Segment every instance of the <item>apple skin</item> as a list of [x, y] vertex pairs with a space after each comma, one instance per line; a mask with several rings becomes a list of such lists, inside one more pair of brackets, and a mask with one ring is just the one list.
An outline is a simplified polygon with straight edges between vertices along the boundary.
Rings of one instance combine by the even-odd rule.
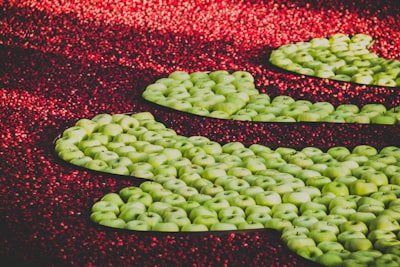
[[314, 246], [308, 246], [310, 247], [305, 247], [301, 248], [297, 251], [298, 255], [299, 255], [311, 261], [315, 262], [318, 257], [322, 255], [323, 255], [323, 253], [318, 247]]
[[217, 212], [218, 212], [225, 209], [230, 207], [229, 201], [221, 197], [215, 197], [211, 199], [204, 202], [204, 206], [216, 211]]
[[350, 215], [349, 220], [353, 221], [362, 222], [366, 224], [367, 225], [369, 225], [370, 222], [376, 218], [376, 216], [374, 213], [370, 212], [364, 212], [358, 211]]
[[151, 229], [154, 231], [163, 232], [179, 232], [179, 226], [173, 222], [159, 222], [155, 224], [154, 225]]
[[377, 267], [378, 266], [383, 266], [392, 267], [399, 266], [400, 264], [400, 258], [398, 255], [390, 254], [385, 254], [380, 257], [377, 258], [375, 263]]
[[138, 193], [143, 192], [141, 188], [140, 187], [132, 186], [127, 186], [129, 187], [122, 188], [118, 193], [124, 202], [126, 202], [129, 198], [129, 197]]
[[293, 225], [303, 227], [307, 227], [307, 228], [311, 227], [314, 223], [318, 222], [318, 219], [314, 217], [310, 216], [300, 216], [296, 218], [292, 221], [292, 223]]
[[271, 219], [265, 222], [264, 226], [265, 228], [274, 229], [278, 231], [282, 231], [285, 228], [289, 227], [293, 227], [292, 223], [288, 221], [278, 218], [271, 218]]
[[371, 242], [375, 243], [377, 240], [382, 239], [388, 240], [392, 239], [396, 239], [397, 238], [395, 233], [391, 231], [387, 230], [379, 229], [375, 230], [373, 230], [368, 233], [368, 239], [372, 241]]
[[213, 183], [204, 186], [200, 189], [200, 193], [203, 194], [209, 195], [213, 197], [217, 194], [224, 191], [224, 189], [223, 187], [216, 184], [212, 184]]
[[400, 230], [400, 226], [398, 222], [396, 220], [389, 216], [385, 215], [378, 215], [375, 219], [371, 221], [369, 225], [369, 229], [370, 231], [382, 229], [381, 230], [393, 231], [397, 231]]
[[234, 198], [230, 199], [230, 203], [232, 206], [236, 206], [242, 208], [242, 209], [246, 209], [249, 205], [250, 206], [256, 205], [256, 202], [252, 197], [244, 195], [240, 195]]
[[282, 240], [286, 243], [292, 238], [295, 237], [308, 237], [308, 236], [310, 232], [308, 228], [302, 227], [287, 227], [289, 228], [284, 228], [282, 232], [281, 239]]
[[380, 251], [375, 249], [369, 249], [367, 250], [360, 250], [352, 252], [347, 258], [348, 259], [353, 259], [357, 260], [361, 262], [365, 265], [374, 265], [377, 259], [381, 257], [384, 254]]
[[316, 243], [315, 242], [312, 238], [306, 237], [294, 237], [290, 239], [289, 239], [287, 243], [286, 244], [289, 249], [296, 252], [300, 250], [301, 248], [306, 247], [316, 247]]
[[299, 190], [297, 191], [289, 192], [285, 193], [282, 197], [282, 201], [285, 203], [292, 203], [298, 206], [299, 206], [304, 203], [310, 202], [311, 200], [311, 198], [308, 192]]
[[136, 231], [150, 231], [151, 229], [151, 228], [146, 222], [138, 220], [134, 220], [127, 222], [125, 226], [126, 229]]
[[152, 181], [146, 181], [142, 183], [141, 183], [139, 187], [142, 191], [148, 193], [153, 190], [156, 190], [164, 188], [162, 187], [164, 186], [156, 182]]
[[200, 194], [195, 194], [189, 197], [188, 201], [193, 201], [199, 203], [201, 205], [203, 205], [207, 200], [212, 199], [212, 196], [204, 194], [198, 193]]
[[192, 224], [201, 224], [206, 226], [208, 230], [211, 226], [215, 224], [220, 223], [218, 217], [211, 215], [199, 215], [194, 218], [192, 222], [194, 223]]
[[[323, 193], [327, 193], [330, 192], [335, 194], [337, 196], [344, 196], [349, 195], [349, 190], [347, 186], [343, 183], [337, 181], [333, 181], [323, 185], [321, 192]], [[340, 177], [339, 175], [338, 177]]]
[[260, 193], [255, 196], [255, 200], [257, 204], [258, 205], [271, 207], [277, 204], [282, 203], [282, 199], [280, 195], [277, 193], [273, 191], [265, 191], [261, 193]]
[[118, 205], [110, 201], [104, 200], [99, 200], [101, 201], [98, 201], [92, 206], [91, 211], [93, 212], [100, 211], [107, 212], [105, 211], [110, 211], [116, 214], [116, 215], [119, 214], [120, 210]]
[[373, 183], [376, 184], [377, 187], [379, 187], [383, 185], [387, 185], [389, 182], [389, 180], [385, 173], [380, 171], [370, 171], [366, 172], [361, 175], [361, 179], [366, 181], [367, 182]]
[[232, 206], [219, 210], [218, 214], [218, 218], [221, 220], [226, 217], [233, 216], [240, 216], [245, 217], [245, 212], [240, 208], [235, 206]]
[[149, 225], [152, 229], [154, 226], [154, 225], [160, 222], [162, 222], [162, 218], [161, 215], [158, 214], [153, 212], [147, 212], [140, 214], [137, 218], [137, 220], [143, 221]]
[[113, 211], [101, 210], [97, 210], [99, 211], [92, 211], [90, 215], [90, 218], [92, 222], [98, 223], [103, 220], [110, 219], [117, 219], [117, 216], [115, 212]]
[[315, 261], [320, 264], [324, 266], [341, 266], [339, 265], [343, 263], [343, 260], [341, 256], [337, 253], [333, 251], [334, 252], [329, 252], [322, 254], [317, 257]]
[[204, 232], [208, 231], [208, 229], [206, 225], [200, 224], [187, 224], [189, 225], [184, 225], [181, 229], [182, 232]]
[[344, 245], [345, 249], [346, 249], [352, 252], [356, 251], [365, 250], [369, 250], [373, 248], [373, 244], [372, 243], [369, 239], [365, 238], [351, 238], [353, 239], [348, 239], [346, 240]]
[[346, 156], [350, 154], [351, 154], [351, 152], [348, 148], [341, 146], [336, 146], [338, 147], [333, 147], [328, 149], [327, 152], [328, 154], [337, 159], [337, 158]]
[[213, 231], [228, 231], [237, 230], [237, 226], [234, 224], [230, 223], [226, 223], [220, 222], [222, 223], [216, 223], [212, 225], [211, 224], [210, 230]]
[[126, 222], [123, 220], [119, 218], [115, 218], [117, 219], [104, 219], [98, 222], [99, 225], [101, 225], [113, 228], [124, 229], [126, 225]]
[[344, 166], [341, 166], [337, 165], [335, 166], [329, 166], [324, 170], [323, 175], [329, 177], [333, 179], [338, 177], [341, 176], [351, 175], [352, 174], [351, 169]]
[[350, 193], [355, 195], [364, 196], [378, 191], [378, 187], [377, 187], [376, 183], [368, 182], [364, 180], [359, 180], [350, 185]]
[[78, 126], [72, 126], [64, 131], [62, 135], [62, 137], [69, 137], [76, 140], [76, 141], [80, 141], [86, 139], [88, 136], [87, 130], [85, 128]]
[[186, 199], [182, 196], [174, 193], [163, 196], [160, 200], [160, 201], [165, 203], [170, 204], [173, 206], [178, 205], [178, 204], [186, 202]]
[[307, 202], [300, 205], [299, 210], [301, 214], [307, 210], [321, 210], [326, 212], [327, 211], [327, 207], [323, 204], [315, 202], [310, 202], [312, 201], [308, 202]]
[[350, 231], [356, 231], [364, 233], [362, 234], [367, 234], [369, 230], [367, 224], [363, 223], [365, 222], [356, 221], [352, 221], [350, 220], [340, 225], [340, 227], [339, 227], [341, 232]]
[[135, 192], [134, 194], [130, 195], [128, 199], [127, 198], [127, 202], [139, 202], [143, 203], [146, 207], [149, 207], [153, 201], [152, 195], [149, 193], [143, 192], [143, 191], [141, 192]]
[[316, 230], [311, 230], [309, 236], [310, 237], [318, 244], [322, 242], [336, 242], [337, 240], [336, 233], [332, 232], [327, 229], [314, 229]]

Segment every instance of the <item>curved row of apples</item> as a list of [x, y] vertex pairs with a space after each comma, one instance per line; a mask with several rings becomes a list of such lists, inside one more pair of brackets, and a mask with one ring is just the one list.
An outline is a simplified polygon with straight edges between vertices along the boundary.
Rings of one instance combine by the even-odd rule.
[[202, 136], [187, 137], [178, 135], [147, 112], [131, 114], [102, 114], [90, 119], [81, 119], [72, 127], [66, 130], [56, 142], [55, 149], [61, 158], [74, 164], [100, 171], [147, 178], [139, 187], [131, 186], [106, 195], [92, 206], [91, 219], [96, 223], [110, 227], [141, 231], [212, 231], [242, 229], [272, 228], [282, 232], [282, 239], [290, 249], [302, 256], [328, 266], [355, 266], [359, 264], [378, 266], [383, 262], [388, 265], [400, 263], [400, 200], [400, 148], [391, 146], [385, 147], [380, 150], [367, 145], [360, 145], [350, 150], [344, 147], [333, 147], [325, 151], [314, 147], [307, 147], [301, 150], [284, 147], [273, 149], [256, 143], [247, 147], [237, 141], [221, 145]]
[[386, 108], [383, 104], [372, 103], [359, 107], [354, 104], [343, 104], [336, 106], [324, 101], [313, 103], [304, 99], [296, 100], [289, 96], [280, 95], [273, 98], [266, 94], [260, 94], [256, 88], [252, 74], [245, 71], [237, 71], [230, 73], [224, 70], [208, 72], [197, 72], [189, 73], [182, 71], [175, 71], [166, 78], [162, 78], [147, 86], [142, 95], [146, 100], [178, 110], [198, 115], [224, 119], [264, 122], [327, 122], [334, 123], [395, 124], [400, 122], [400, 107]]
[[307, 42], [299, 42], [292, 44], [287, 44], [273, 50], [269, 58], [269, 62], [283, 69], [297, 73], [311, 76], [361, 84], [394, 87], [400, 86], [400, 61], [395, 59], [389, 59], [381, 58], [376, 54], [368, 50], [374, 40], [371, 36], [364, 34], [357, 34], [351, 37], [344, 34], [335, 34], [328, 38], [314, 38]]

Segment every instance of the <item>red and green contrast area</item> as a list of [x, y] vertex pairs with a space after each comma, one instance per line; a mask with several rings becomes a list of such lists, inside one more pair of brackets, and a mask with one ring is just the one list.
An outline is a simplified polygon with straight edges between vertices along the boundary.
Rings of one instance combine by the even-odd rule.
[[[368, 103], [360, 107], [354, 104], [340, 104], [336, 106], [326, 101], [313, 102], [303, 99], [294, 99], [287, 95], [280, 95], [272, 98], [267, 94], [260, 93], [256, 87], [253, 75], [246, 71], [235, 71], [231, 73], [225, 70], [207, 72], [201, 71], [190, 73], [179, 71], [175, 71], [165, 78], [161, 78], [146, 87], [142, 95], [146, 100], [163, 106], [197, 115], [223, 119], [262, 122], [318, 122], [341, 123], [384, 124], [396, 124], [400, 122], [400, 107], [394, 107], [386, 108], [383, 104], [375, 103]], [[400, 75], [400, 61], [390, 61], [392, 65], [387, 66], [393, 73], [393, 79]], [[286, 56], [273, 55], [278, 60], [283, 60]], [[398, 67], [390, 67], [397, 64]], [[383, 68], [380, 65], [374, 65]]]
[[150, 112], [131, 114], [100, 114], [91, 119], [81, 119], [72, 127], [67, 129], [57, 141], [55, 148], [59, 157], [75, 165], [97, 171], [146, 179], [137, 186], [126, 187], [115, 193], [108, 193], [92, 206], [90, 218], [93, 222], [107, 227], [131, 231], [174, 232], [200, 232], [241, 230], [270, 228], [280, 231], [282, 240], [289, 249], [310, 260], [329, 266], [344, 266], [360, 261], [371, 266], [379, 266], [390, 259], [392, 263], [400, 263], [399, 247], [400, 241], [398, 237], [400, 212], [398, 197], [400, 193], [400, 148], [391, 145], [378, 150], [370, 145], [359, 145], [350, 150], [345, 147], [332, 147], [325, 151], [315, 147], [305, 147], [300, 150], [282, 146], [275, 149], [259, 144], [254, 144], [247, 147], [240, 142], [231, 142], [222, 145], [203, 136], [184, 137], [155, 120]]
[[[360, 84], [294, 73], [273, 65], [269, 60], [271, 53], [282, 46], [342, 33], [348, 36], [364, 33], [374, 38], [369, 51], [384, 59], [400, 59], [400, 8], [397, 0], [319, 0], [289, 1], [285, 0], [251, 1], [222, 0], [218, 1], [124, 0], [83, 1], [79, 0], [7, 0], [0, 3], [0, 191], [1, 198], [0, 219], [0, 261], [2, 265], [35, 267], [108, 266], [266, 266], [308, 267], [321, 265], [304, 258], [286, 246], [285, 235], [270, 228], [229, 231], [183, 232], [137, 231], [100, 226], [90, 220], [92, 205], [110, 193], [120, 194], [122, 188], [139, 187], [147, 179], [96, 171], [65, 163], [54, 152], [54, 142], [61, 133], [83, 118], [91, 119], [100, 114], [114, 114], [152, 112], [155, 118], [178, 135], [189, 137], [201, 135], [222, 145], [231, 142], [241, 142], [247, 149], [253, 143], [264, 144], [274, 151], [279, 147], [296, 147], [296, 152], [305, 147], [319, 147], [324, 152], [340, 143], [352, 152], [354, 147], [364, 144], [374, 147], [381, 155], [383, 147], [400, 146], [397, 125], [346, 123], [310, 123], [258, 122], [211, 118], [173, 110], [159, 105], [151, 105], [141, 97], [146, 86], [176, 71], [189, 73], [220, 70], [244, 70], [252, 74], [259, 93], [269, 95], [271, 103], [276, 96], [288, 96], [295, 100], [330, 103], [336, 108], [342, 104], [351, 104], [360, 108], [370, 103], [382, 104], [389, 110], [400, 105], [399, 87]], [[363, 261], [380, 257], [387, 267], [397, 265], [395, 243], [390, 252], [366, 256], [364, 251], [350, 253], [355, 259], [346, 264], [351, 266], [364, 265]], [[381, 251], [387, 243], [373, 241], [374, 249]], [[390, 232], [385, 240], [393, 240]]]

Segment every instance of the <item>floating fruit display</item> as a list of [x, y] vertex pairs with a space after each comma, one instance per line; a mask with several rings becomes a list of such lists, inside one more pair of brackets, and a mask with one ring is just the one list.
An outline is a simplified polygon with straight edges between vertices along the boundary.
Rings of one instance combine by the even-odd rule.
[[287, 44], [280, 47], [273, 51], [269, 57], [269, 61], [276, 66], [289, 71], [301, 74], [360, 84], [394, 87], [400, 86], [400, 61], [395, 59], [387, 59], [380, 57], [375, 53], [368, 51], [373, 42], [373, 38], [365, 34], [356, 34], [352, 37], [345, 34], [335, 34], [328, 38], [314, 38], [307, 42], [299, 42], [292, 44]]
[[372, 266], [378, 266], [389, 257], [396, 262], [400, 257], [397, 252], [399, 225], [398, 197], [400, 193], [400, 147], [388, 146], [379, 150], [369, 145], [360, 145], [351, 149], [344, 147], [332, 147], [325, 151], [315, 147], [306, 147], [300, 150], [282, 146], [275, 149], [259, 144], [247, 146], [239, 142], [220, 144], [202, 136], [183, 137], [156, 120], [150, 112], [130, 114], [100, 114], [91, 119], [81, 119], [73, 127], [67, 128], [56, 142], [55, 148], [60, 158], [78, 166], [97, 171], [144, 179], [140, 185], [123, 188], [118, 192], [108, 193], [93, 205], [90, 218], [93, 222], [106, 227], [134, 231], [170, 232], [199, 232], [240, 230], [269, 228], [280, 231], [282, 240], [289, 248], [305, 258], [329, 266], [340, 264], [349, 264], [360, 257]]
[[260, 122], [318, 122], [341, 123], [382, 124], [395, 124], [400, 122], [400, 107], [394, 107], [386, 108], [383, 104], [371, 103], [360, 106], [353, 104], [341, 104], [336, 106], [326, 101], [313, 103], [307, 100], [301, 99], [296, 100], [289, 96], [282, 95], [271, 98], [268, 94], [263, 94], [256, 88], [253, 76], [247, 71], [235, 71], [231, 73], [224, 70], [219, 71], [186, 73], [182, 71], [173, 72], [166, 78], [162, 78], [147, 86], [143, 93], [143, 97], [148, 101], [174, 109], [198, 115], [223, 119]]

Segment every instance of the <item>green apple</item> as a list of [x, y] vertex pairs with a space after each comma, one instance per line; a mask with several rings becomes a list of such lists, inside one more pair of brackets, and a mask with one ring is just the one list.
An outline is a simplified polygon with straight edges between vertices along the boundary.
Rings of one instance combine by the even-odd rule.
[[150, 226], [152, 228], [158, 223], [162, 222], [162, 218], [159, 214], [152, 212], [147, 212], [140, 214], [136, 219], [144, 222]]
[[351, 194], [353, 194], [361, 196], [369, 195], [370, 194], [378, 191], [378, 187], [377, 187], [376, 183], [370, 182], [368, 182], [364, 180], [358, 180], [351, 184], [349, 188]]
[[208, 231], [208, 229], [206, 225], [200, 224], [187, 224], [189, 225], [184, 225], [181, 229], [182, 232], [203, 232]]
[[237, 230], [237, 226], [235, 224], [223, 222], [219, 222], [221, 223], [216, 223], [210, 226], [210, 230], [213, 231], [226, 231]]
[[147, 207], [149, 207], [153, 201], [151, 194], [144, 192], [139, 192], [134, 194], [133, 194], [128, 198], [127, 202], [140, 202], [146, 206]]
[[377, 258], [375, 262], [376, 266], [385, 266], [390, 267], [399, 266], [400, 264], [400, 258], [398, 255], [390, 254], [385, 254], [380, 257]]
[[129, 230], [140, 231], [150, 231], [151, 229], [151, 228], [146, 222], [138, 220], [132, 220], [128, 222], [127, 222], [125, 226], [125, 228]]
[[304, 203], [309, 202], [311, 201], [311, 197], [308, 193], [308, 192], [300, 190], [296, 190], [292, 192], [288, 192], [284, 194], [283, 193], [282, 200], [285, 203], [292, 203], [298, 206], [299, 206]]
[[374, 199], [376, 199], [381, 202], [386, 206], [388, 206], [390, 202], [397, 199], [398, 198], [396, 194], [393, 192], [387, 191], [389, 192], [385, 192], [379, 191], [381, 192], [376, 192], [371, 194], [370, 197]]
[[280, 218], [284, 220], [291, 221], [296, 218], [298, 217], [298, 213], [294, 211], [290, 210], [279, 210], [274, 212], [272, 217], [275, 218]]
[[329, 177], [333, 179], [337, 177], [342, 176], [350, 175], [352, 174], [351, 169], [345, 166], [337, 165], [331, 165], [333, 166], [329, 166], [324, 170], [323, 175]]
[[308, 237], [308, 236], [310, 232], [308, 228], [302, 227], [287, 227], [282, 230], [281, 240], [283, 240], [286, 244], [291, 238], [304, 237]]
[[325, 253], [318, 256], [315, 260], [318, 263], [324, 266], [332, 267], [335, 266], [341, 266], [339, 265], [343, 263], [343, 260], [339, 253], [337, 253], [334, 251], [329, 251]]
[[[335, 194], [337, 196], [344, 196], [349, 195], [349, 190], [345, 183], [339, 182], [335, 180], [336, 181], [333, 181], [329, 182], [322, 186], [322, 190], [321, 191], [322, 193], [326, 193], [330, 192]], [[337, 176], [336, 179], [339, 177], [343, 177], [341, 176]]]
[[186, 202], [186, 200], [183, 196], [173, 193], [163, 196], [160, 200], [160, 201], [171, 205], [174, 206], [179, 204], [182, 203]]
[[240, 216], [245, 217], [245, 212], [241, 208], [234, 206], [230, 206], [223, 209], [219, 210], [218, 215], [219, 219], [221, 220], [226, 217], [235, 216]]
[[198, 193], [200, 194], [195, 194], [189, 197], [188, 201], [193, 201], [199, 203], [201, 205], [206, 201], [213, 198], [212, 197], [212, 196], [204, 194], [202, 194]]
[[385, 215], [380, 215], [370, 222], [369, 229], [371, 231], [381, 229], [379, 230], [396, 231], [400, 230], [400, 228], [399, 224], [396, 220], [389, 216]]
[[214, 210], [217, 212], [218, 212], [225, 209], [230, 207], [229, 201], [224, 198], [220, 197], [215, 197], [211, 199], [204, 202], [204, 206]]
[[334, 206], [330, 211], [330, 214], [333, 215], [340, 215], [346, 217], [344, 218], [348, 218], [357, 211], [356, 209], [349, 207]]
[[199, 206], [194, 208], [190, 211], [189, 216], [190, 219], [193, 223], [193, 221], [196, 217], [203, 216], [212, 216], [218, 218], [218, 213], [214, 210], [210, 208], [203, 206]]
[[274, 229], [278, 231], [282, 231], [285, 228], [289, 227], [293, 227], [292, 223], [289, 221], [284, 220], [279, 218], [272, 218], [265, 222], [264, 226], [265, 228]]
[[361, 232], [351, 230], [349, 231], [345, 231], [338, 234], [337, 238], [340, 243], [345, 244], [346, 241], [349, 240], [362, 238], [360, 239], [366, 239], [366, 235]]
[[109, 227], [113, 228], [124, 229], [126, 225], [125, 221], [119, 218], [111, 219], [107, 218], [99, 221], [98, 224]]
[[92, 209], [90, 216], [91, 221], [98, 223], [103, 220], [106, 220], [117, 219], [117, 214], [115, 211], [111, 210], [97, 210], [93, 211]]
[[347, 239], [344, 244], [345, 249], [346, 249], [352, 252], [354, 251], [369, 250], [373, 248], [373, 244], [372, 243], [369, 239], [365, 238], [353, 238], [351, 239]]
[[369, 171], [363, 173], [360, 178], [363, 180], [364, 180], [369, 183], [373, 183], [378, 187], [382, 186], [383, 185], [387, 185], [389, 182], [389, 180], [385, 173], [381, 171]]
[[191, 210], [201, 205], [197, 202], [192, 200], [188, 200], [185, 202], [179, 203], [178, 202], [177, 207], [179, 207], [185, 210], [187, 214], [190, 214]]
[[322, 255], [323, 255], [323, 253], [318, 247], [314, 246], [310, 246], [308, 247], [304, 247], [299, 249], [297, 252], [300, 256], [305, 258], [311, 261], [313, 261], [315, 262], [318, 257]]
[[388, 115], [378, 115], [371, 118], [371, 123], [376, 124], [385, 124], [392, 125], [396, 123], [397, 121], [395, 117]]
[[163, 232], [177, 232], [179, 231], [179, 227], [176, 223], [172, 222], [159, 222], [155, 224], [154, 224], [151, 229], [154, 231]]
[[336, 242], [337, 240], [336, 233], [333, 232], [327, 229], [314, 229], [310, 231], [309, 237], [311, 238], [318, 244], [322, 242]]
[[282, 199], [279, 193], [278, 193], [274, 191], [265, 191], [260, 193], [255, 196], [255, 200], [257, 204], [258, 205], [271, 207], [277, 204], [282, 203]]
[[358, 221], [354, 221], [348, 220], [350, 221], [345, 222], [339, 226], [341, 232], [350, 231], [358, 231], [363, 233], [366, 234], [368, 233], [368, 226], [364, 222]]
[[314, 223], [318, 222], [318, 219], [314, 217], [310, 216], [302, 216], [302, 215], [298, 217], [294, 219], [293, 218], [292, 224], [295, 226], [310, 228]]
[[370, 222], [376, 218], [376, 215], [372, 212], [366, 212], [358, 211], [350, 215], [349, 220], [351, 221], [362, 222], [367, 225], [369, 225]]
[[211, 215], [199, 215], [195, 217], [192, 222], [194, 223], [192, 224], [200, 224], [205, 225], [209, 230], [211, 226], [217, 223], [219, 223], [218, 217]]
[[256, 205], [256, 202], [252, 197], [244, 195], [240, 195], [234, 198], [230, 199], [230, 203], [232, 206], [236, 206], [241, 208], [244, 209], [249, 206]]
[[371, 242], [375, 243], [377, 240], [381, 239], [388, 240], [392, 240], [397, 238], [395, 233], [391, 231], [387, 230], [379, 229], [375, 229], [377, 230], [373, 230], [368, 233], [368, 238]]
[[286, 244], [289, 249], [293, 251], [298, 252], [301, 248], [308, 247], [316, 247], [316, 243], [315, 242], [312, 238], [306, 237], [299, 237], [295, 238], [290, 238]]

